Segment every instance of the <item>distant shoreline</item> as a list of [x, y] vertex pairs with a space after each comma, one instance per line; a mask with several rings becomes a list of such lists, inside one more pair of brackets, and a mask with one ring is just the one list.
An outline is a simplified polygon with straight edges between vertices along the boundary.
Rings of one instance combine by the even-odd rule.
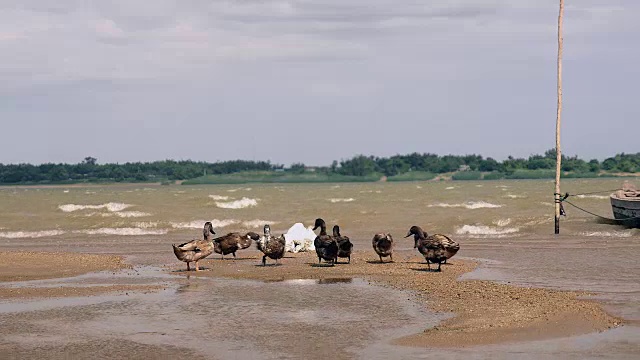
[[[244, 172], [229, 174], [204, 176], [193, 179], [149, 182], [115, 181], [40, 183], [22, 183], [0, 184], [0, 189], [7, 188], [55, 188], [66, 187], [70, 188], [85, 187], [98, 187], [111, 185], [134, 186], [214, 185], [268, 184], [305, 183], [362, 183], [385, 182], [416, 182], [471, 181], [510, 180], [550, 180], [554, 177], [542, 176], [540, 172], [532, 171], [530, 173], [522, 172], [508, 176], [496, 176], [492, 173], [468, 172], [436, 174], [417, 172], [409, 175], [403, 174], [389, 177], [376, 174], [364, 176], [343, 176], [307, 173], [299, 174], [281, 174], [273, 172], [248, 173]], [[611, 173], [585, 174], [565, 173], [562, 178], [565, 179], [636, 178], [640, 177], [640, 173]]]

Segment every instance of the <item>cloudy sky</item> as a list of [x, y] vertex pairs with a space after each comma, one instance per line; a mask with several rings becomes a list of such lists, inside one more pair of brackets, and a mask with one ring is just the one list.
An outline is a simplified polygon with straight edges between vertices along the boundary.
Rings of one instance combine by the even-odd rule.
[[[156, 0], [152, 1], [124, 0], [0, 0], [0, 163], [78, 162], [86, 156], [97, 157], [99, 163], [175, 159], [212, 161], [238, 159], [323, 165], [358, 154], [385, 156], [415, 152], [446, 154], [475, 154], [502, 159], [509, 155], [524, 157], [555, 147], [557, 0], [460, 0], [438, 1], [372, 0]], [[566, 0], [564, 80], [563, 153], [601, 160], [618, 152], [640, 152], [639, 129], [640, 0]]]

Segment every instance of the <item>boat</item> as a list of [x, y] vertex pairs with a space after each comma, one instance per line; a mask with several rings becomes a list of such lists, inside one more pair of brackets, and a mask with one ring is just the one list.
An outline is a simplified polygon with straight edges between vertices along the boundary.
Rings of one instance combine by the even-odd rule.
[[640, 228], [640, 193], [631, 183], [625, 183], [621, 189], [610, 195], [610, 199], [614, 218], [620, 223], [626, 226], [637, 228]]

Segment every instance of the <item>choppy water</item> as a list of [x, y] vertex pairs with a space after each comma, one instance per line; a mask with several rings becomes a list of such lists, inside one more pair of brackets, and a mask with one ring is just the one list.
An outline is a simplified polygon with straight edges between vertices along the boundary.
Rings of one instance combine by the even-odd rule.
[[[321, 216], [330, 224], [340, 223], [342, 230], [363, 237], [380, 230], [401, 234], [413, 223], [421, 224], [427, 231], [453, 234], [462, 237], [519, 237], [531, 235], [548, 235], [553, 226], [553, 182], [546, 180], [505, 181], [332, 184], [311, 184], [231, 186], [138, 186], [134, 185], [91, 187], [21, 188], [0, 188], [0, 238], [80, 237], [99, 235], [108, 236], [185, 234], [201, 228], [204, 221], [211, 221], [217, 230], [259, 229], [267, 222], [277, 231], [283, 231], [297, 221], [310, 225], [315, 218]], [[562, 233], [590, 237], [630, 237], [638, 234], [638, 230], [630, 230], [607, 224], [588, 214], [567, 205], [568, 218], [562, 220]], [[564, 180], [562, 190], [575, 194], [614, 189], [621, 186], [621, 181], [616, 179]], [[592, 212], [612, 218], [607, 192], [570, 197], [572, 202]]]
[[[351, 237], [356, 247], [369, 248], [372, 234], [381, 231], [392, 232], [402, 248], [411, 249], [412, 241], [404, 243], [402, 237], [411, 225], [418, 224], [428, 231], [449, 234], [461, 243], [459, 256], [485, 259], [481, 269], [464, 277], [506, 281], [517, 285], [593, 291], [609, 311], [630, 321], [629, 325], [604, 333], [532, 343], [484, 347], [476, 351], [420, 351], [367, 342], [373, 335], [364, 335], [361, 344], [345, 351], [348, 356], [421, 358], [440, 355], [461, 358], [483, 358], [507, 355], [522, 358], [635, 358], [640, 351], [640, 332], [635, 325], [640, 318], [640, 266], [636, 255], [640, 253], [640, 230], [609, 224], [567, 205], [567, 217], [561, 219], [561, 236], [553, 235], [553, 182], [545, 180], [506, 181], [327, 184], [172, 186], [115, 185], [94, 187], [0, 188], [0, 249], [22, 247], [29, 250], [63, 250], [125, 254], [135, 264], [160, 264], [175, 261], [167, 246], [173, 242], [198, 237], [204, 221], [212, 221], [218, 233], [249, 229], [258, 230], [267, 222], [275, 233], [283, 232], [297, 221], [309, 226], [316, 217], [323, 217], [329, 225], [339, 224], [343, 234]], [[562, 191], [576, 194], [597, 192], [619, 188], [622, 181], [615, 179], [563, 180]], [[600, 193], [569, 197], [570, 201], [594, 213], [612, 217], [607, 191]], [[178, 292], [169, 296], [178, 303], [189, 301], [183, 296], [206, 297], [227, 292], [224, 282], [213, 284], [187, 285], [185, 296]], [[356, 282], [352, 284], [334, 284], [342, 293], [360, 296], [386, 296]], [[241, 311], [233, 313], [235, 322], [269, 323], [267, 315]], [[308, 299], [322, 303], [324, 290], [304, 292]], [[267, 295], [254, 301], [270, 309], [275, 305]], [[323, 334], [339, 330], [307, 327], [309, 334]], [[284, 354], [260, 345], [266, 358]], [[259, 288], [265, 284], [245, 282], [242, 289]], [[278, 284], [283, 289], [298, 288], [304, 284]], [[227, 349], [243, 350], [231, 340]], [[163, 316], [159, 313], [143, 312], [149, 317]], [[429, 314], [417, 318], [430, 322]], [[396, 314], [408, 314], [399, 307]], [[322, 317], [322, 311], [309, 314]], [[223, 352], [222, 358], [235, 357]], [[309, 288], [326, 285], [310, 284]]]

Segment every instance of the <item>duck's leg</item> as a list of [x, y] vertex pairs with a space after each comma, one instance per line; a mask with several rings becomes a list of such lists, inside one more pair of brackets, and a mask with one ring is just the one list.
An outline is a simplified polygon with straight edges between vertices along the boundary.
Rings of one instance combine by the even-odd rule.
[[446, 264], [447, 264], [447, 259], [445, 259], [443, 263]]
[[198, 261], [195, 261], [195, 271], [200, 271], [198, 263]]
[[321, 262], [321, 257], [318, 257], [319, 261], [319, 265]]
[[235, 260], [236, 257], [236, 253], [235, 252], [232, 253]]
[[390, 261], [393, 262], [393, 257], [391, 253], [390, 256]]
[[348, 262], [350, 265], [350, 254], [348, 258]]
[[438, 265], [438, 267], [436, 271], [439, 272], [441, 272], [441, 262], [439, 262]]
[[265, 266], [266, 266], [266, 257], [268, 256], [264, 255], [262, 259], [262, 265]]
[[379, 255], [380, 261], [382, 264], [383, 262], [383, 260], [381, 255]]
[[187, 266], [187, 271], [188, 271], [192, 270], [190, 268], [190, 262], [186, 262]]
[[427, 263], [429, 271], [431, 270], [429, 261], [427, 259]]

